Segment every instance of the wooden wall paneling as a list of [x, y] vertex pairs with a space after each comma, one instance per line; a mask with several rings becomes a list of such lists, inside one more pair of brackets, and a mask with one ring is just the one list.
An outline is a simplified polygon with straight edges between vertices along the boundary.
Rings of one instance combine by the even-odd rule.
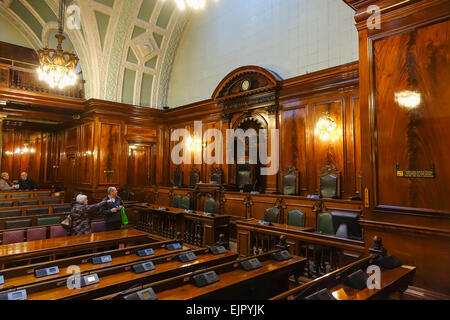
[[[449, 72], [448, 40], [450, 9], [449, 2], [444, 0], [429, 0], [425, 1], [393, 1], [389, 4], [383, 1], [373, 1], [385, 14], [381, 15], [382, 29], [368, 29], [366, 22], [369, 14], [364, 7], [359, 7], [357, 1], [353, 1], [358, 11], [355, 18], [359, 34], [360, 80], [361, 160], [363, 188], [368, 190], [367, 205], [364, 209], [364, 234], [367, 247], [375, 232], [382, 237], [385, 247], [390, 248], [403, 263], [410, 263], [418, 266], [416, 274], [417, 286], [449, 295], [448, 271], [442, 269], [448, 252], [449, 212], [447, 197], [443, 196], [448, 191], [449, 167], [442, 160], [446, 155], [448, 135], [442, 128], [448, 127], [448, 108], [441, 108], [449, 100], [448, 91], [441, 86], [447, 81]], [[436, 179], [396, 178], [396, 162], [404, 170], [430, 170], [431, 162], [435, 164]], [[406, 90], [421, 93], [421, 102], [417, 108], [407, 109], [396, 102], [395, 94]]]
[[361, 156], [361, 132], [360, 117], [359, 96], [351, 96], [351, 102], [353, 113], [353, 141], [354, 151], [353, 149], [354, 155], [354, 166], [355, 170], [354, 171], [355, 176], [354, 178], [355, 182], [354, 187], [355, 191], [355, 195], [359, 195], [362, 200], [363, 195], [362, 184], [362, 179]]
[[[295, 166], [299, 173], [300, 184], [299, 189], [300, 194], [305, 195], [309, 192], [308, 183], [310, 179], [307, 169], [307, 154], [306, 150], [307, 146], [306, 131], [306, 121], [307, 109], [305, 105], [300, 105], [298, 100], [282, 104], [281, 118], [280, 143], [280, 170], [282, 170], [288, 166]], [[282, 182], [282, 178], [280, 174], [280, 180], [279, 184], [281, 192]]]
[[[270, 130], [279, 130], [280, 128], [278, 125], [279, 112], [277, 111], [278, 107], [277, 105], [275, 110], [275, 108], [271, 110], [265, 112], [264, 115], [268, 124], [268, 145], [267, 150], [268, 156], [272, 156], [275, 160], [275, 155], [271, 155], [271, 147], [272, 143], [277, 143], [280, 141], [274, 142], [271, 139], [271, 135]], [[271, 175], [266, 176], [266, 192], [275, 192], [279, 190], [278, 177], [279, 177], [278, 173]], [[279, 153], [281, 152], [282, 148], [279, 144]], [[280, 164], [280, 160], [279, 157], [276, 161]], [[271, 165], [270, 163], [265, 167], [269, 167]], [[278, 168], [278, 172], [280, 171], [280, 168]]]
[[[345, 167], [344, 138], [344, 130], [343, 125], [345, 120], [344, 116], [345, 108], [345, 103], [344, 99], [338, 99], [336, 100], [322, 101], [312, 104], [311, 117], [312, 133], [314, 131], [319, 120], [326, 115], [327, 111], [335, 119], [339, 133], [339, 138], [336, 142], [326, 141], [322, 141], [317, 135], [312, 135], [313, 157], [313, 172], [315, 172], [315, 176], [318, 177], [318, 173], [323, 166], [328, 165], [334, 165], [340, 172], [345, 172]], [[314, 189], [318, 194], [318, 178], [315, 178]]]
[[[223, 167], [219, 164], [207, 164], [209, 160], [209, 154], [207, 151], [208, 146], [215, 141], [215, 137], [205, 134], [210, 129], [214, 129], [220, 132], [221, 127], [221, 123], [218, 121], [213, 121], [211, 122], [207, 122], [203, 123], [203, 130], [204, 130], [203, 134], [205, 138], [202, 144], [202, 151], [204, 156], [202, 168], [201, 172], [203, 173], [202, 178], [201, 176], [201, 181], [205, 183], [210, 183], [210, 178], [212, 167]], [[212, 157], [216, 157], [222, 158], [223, 162], [226, 162], [225, 156], [222, 149], [215, 149], [211, 154]], [[223, 143], [226, 143], [225, 138]]]
[[[377, 180], [376, 199], [377, 206], [401, 207], [407, 210], [423, 208], [450, 213], [450, 198], [443, 196], [444, 190], [450, 190], [450, 168], [445, 150], [450, 137], [448, 128], [450, 116], [450, 108], [442, 107], [450, 102], [450, 94], [446, 84], [450, 70], [450, 61], [448, 54], [450, 47], [447, 35], [450, 31], [450, 20], [438, 24], [422, 27], [410, 32], [375, 41], [374, 47], [376, 117], [376, 138]], [[431, 170], [431, 166], [435, 165], [436, 175], [435, 179], [414, 179], [398, 178], [395, 174], [396, 163], [403, 170]], [[422, 95], [422, 103], [416, 108], [401, 107], [395, 100], [395, 95], [406, 90], [412, 90]], [[390, 48], [400, 48], [400, 54], [392, 54]]]
[[246, 201], [246, 195], [239, 193], [223, 193], [223, 214], [231, 216], [235, 218], [250, 218], [250, 210], [247, 210]]
[[10, 179], [12, 179], [14, 158], [14, 130], [10, 129], [3, 128], [2, 133], [3, 145], [2, 149], [2, 154], [1, 171], [4, 172], [8, 172], [10, 176]]
[[121, 144], [120, 130], [121, 128], [120, 123], [114, 123], [99, 121], [99, 143], [98, 147], [99, 151], [98, 166], [98, 173], [99, 177], [98, 184], [99, 186], [120, 185], [120, 164], [122, 147]]
[[94, 123], [90, 122], [91, 123], [83, 124], [80, 129], [81, 131], [81, 146], [80, 150], [78, 154], [79, 158], [79, 166], [80, 184], [92, 185], [93, 171], [93, 158], [95, 149], [94, 146]]

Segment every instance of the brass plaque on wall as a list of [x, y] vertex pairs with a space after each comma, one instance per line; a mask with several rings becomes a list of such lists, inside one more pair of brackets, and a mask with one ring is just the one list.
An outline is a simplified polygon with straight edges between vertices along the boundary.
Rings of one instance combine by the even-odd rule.
[[400, 178], [418, 178], [429, 179], [433, 179], [437, 176], [435, 176], [435, 172], [434, 165], [431, 165], [431, 170], [400, 170], [399, 166], [397, 163], [396, 170], [396, 176]]

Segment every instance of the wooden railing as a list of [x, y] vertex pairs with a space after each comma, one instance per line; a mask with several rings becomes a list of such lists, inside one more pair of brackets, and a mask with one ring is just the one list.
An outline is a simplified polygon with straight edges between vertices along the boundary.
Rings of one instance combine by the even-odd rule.
[[[73, 86], [69, 86], [65, 89], [51, 88], [43, 81], [39, 80], [37, 70], [38, 66], [36, 65], [25, 63], [3, 58], [0, 58], [0, 87], [37, 92], [75, 98], [79, 98], [83, 99], [85, 95], [84, 92], [84, 85], [85, 81], [82, 79], [78, 80], [77, 84]], [[82, 77], [81, 73], [78, 77]]]

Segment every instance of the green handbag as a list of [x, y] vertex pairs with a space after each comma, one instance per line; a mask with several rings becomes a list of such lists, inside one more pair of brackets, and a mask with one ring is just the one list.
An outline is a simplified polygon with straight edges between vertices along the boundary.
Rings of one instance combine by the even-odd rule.
[[128, 219], [125, 212], [125, 208], [124, 205], [121, 209], [121, 213], [122, 225], [128, 225], [129, 221], [128, 223]]

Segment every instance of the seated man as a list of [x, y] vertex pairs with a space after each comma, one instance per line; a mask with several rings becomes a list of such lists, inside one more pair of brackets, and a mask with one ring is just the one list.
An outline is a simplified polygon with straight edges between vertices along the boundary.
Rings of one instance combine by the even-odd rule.
[[4, 191], [6, 190], [10, 190], [14, 188], [13, 184], [9, 181], [9, 175], [7, 172], [3, 172], [2, 174], [1, 172], [0, 185], [0, 190]]
[[22, 172], [20, 175], [19, 185], [19, 189], [22, 190], [32, 190], [36, 189], [36, 185], [34, 181], [30, 178], [28, 176], [26, 172]]
[[123, 206], [123, 202], [121, 198], [117, 195], [118, 191], [115, 187], [109, 187], [107, 191], [108, 195], [103, 200], [108, 202], [103, 207], [102, 212], [104, 216], [106, 227], [106, 231], [116, 230], [120, 230], [122, 225], [121, 210]]

